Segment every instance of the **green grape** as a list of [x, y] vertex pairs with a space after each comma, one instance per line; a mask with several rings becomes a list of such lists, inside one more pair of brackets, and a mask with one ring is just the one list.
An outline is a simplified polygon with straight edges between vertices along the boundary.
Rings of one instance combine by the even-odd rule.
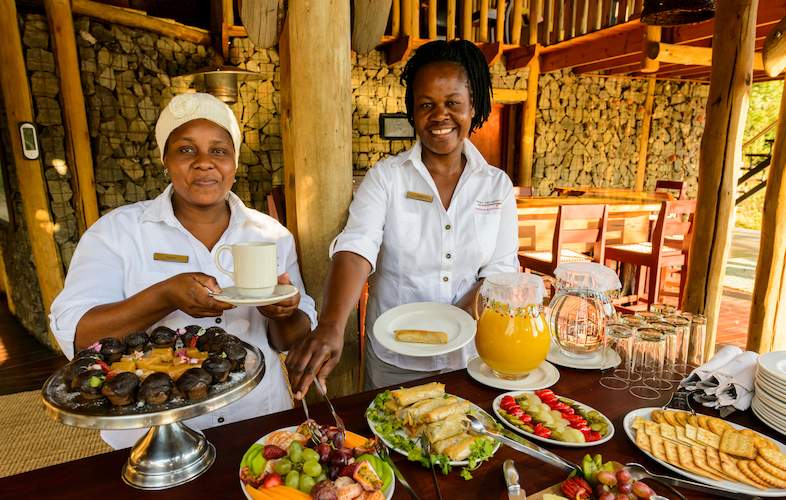
[[302, 474], [299, 479], [298, 489], [303, 492], [309, 494], [316, 483], [316, 481], [311, 477], [307, 475]]
[[314, 480], [316, 484], [317, 482], [317, 484], [327, 479], [328, 479], [326, 474], [323, 470]]
[[298, 471], [292, 470], [286, 475], [285, 480], [285, 485], [296, 489], [298, 488], [300, 479], [300, 475]]
[[319, 476], [322, 472], [322, 467], [318, 462], [314, 461], [306, 461], [303, 465], [303, 473], [313, 478]]
[[288, 449], [288, 453], [290, 460], [294, 463], [299, 463], [303, 461], [303, 447], [297, 441], [293, 441], [290, 445]]
[[284, 476], [289, 473], [292, 469], [292, 463], [288, 458], [283, 458], [277, 462], [274, 466], [274, 471], [282, 476]]
[[310, 448], [307, 448], [303, 450], [303, 461], [306, 462], [313, 461], [318, 463], [320, 458], [319, 453], [318, 453], [314, 450]]

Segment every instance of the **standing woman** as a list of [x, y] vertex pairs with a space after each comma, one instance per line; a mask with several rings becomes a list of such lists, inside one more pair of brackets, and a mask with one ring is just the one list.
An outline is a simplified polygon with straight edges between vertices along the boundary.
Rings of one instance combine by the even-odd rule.
[[[481, 280], [491, 274], [518, 270], [518, 243], [516, 205], [511, 181], [504, 172], [489, 165], [467, 137], [487, 120], [491, 110], [491, 82], [487, 65], [481, 51], [469, 41], [433, 41], [418, 48], [403, 70], [402, 82], [406, 87], [406, 109], [419, 139], [412, 149], [381, 161], [369, 170], [350, 207], [348, 222], [329, 249], [332, 260], [317, 330], [288, 353], [287, 365], [296, 399], [304, 394], [315, 376], [322, 382], [340, 360], [347, 318], [355, 307], [365, 281], [370, 278], [366, 331], [370, 331], [376, 319], [385, 311], [403, 304], [427, 301], [451, 304], [472, 312]], [[385, 349], [371, 336], [366, 345], [365, 387], [369, 389], [396, 384], [450, 370], [463, 368], [475, 353], [474, 343], [447, 355], [421, 358], [401, 355]]]
[[[101, 217], [80, 239], [69, 267], [64, 288], [52, 304], [50, 318], [51, 328], [66, 357], [106, 337], [122, 338], [128, 334], [162, 325], [174, 329], [196, 324], [204, 327], [219, 326], [244, 341], [261, 348], [267, 370], [260, 384], [245, 397], [223, 408], [186, 421], [191, 428], [202, 429], [292, 408], [292, 403], [276, 352], [285, 351], [309, 333], [316, 317], [313, 299], [304, 294], [262, 308], [232, 306], [209, 295], [233, 284], [217, 268], [213, 260], [219, 245], [243, 242], [276, 242], [280, 283], [290, 282], [303, 291], [293, 236], [276, 220], [248, 207], [230, 190], [234, 182], [241, 141], [240, 129], [231, 108], [210, 94], [178, 94], [162, 112], [156, 125], [156, 138], [171, 184], [157, 198], [120, 207]], [[114, 449], [133, 445], [146, 430], [127, 431], [102, 431], [102, 436]]]

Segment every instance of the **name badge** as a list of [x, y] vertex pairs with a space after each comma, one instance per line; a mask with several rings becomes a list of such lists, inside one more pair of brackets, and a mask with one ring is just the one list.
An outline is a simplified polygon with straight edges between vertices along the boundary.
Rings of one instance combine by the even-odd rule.
[[425, 202], [429, 203], [433, 202], [433, 196], [431, 195], [410, 191], [406, 192], [406, 198]]
[[172, 254], [160, 253], [154, 253], [153, 256], [154, 260], [159, 261], [172, 262], [183, 263], [187, 263], [190, 261], [188, 256]]

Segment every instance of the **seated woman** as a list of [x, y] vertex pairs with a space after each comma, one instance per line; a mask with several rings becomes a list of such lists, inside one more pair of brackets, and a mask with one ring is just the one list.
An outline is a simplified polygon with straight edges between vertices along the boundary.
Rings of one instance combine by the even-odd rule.
[[[489, 69], [481, 51], [469, 41], [433, 41], [418, 48], [402, 72], [408, 118], [419, 138], [412, 149], [377, 163], [366, 175], [350, 206], [347, 224], [330, 248], [332, 259], [318, 329], [289, 352], [287, 365], [296, 397], [302, 396], [315, 376], [322, 381], [338, 362], [342, 349], [345, 324], [371, 271], [366, 325], [369, 333], [377, 317], [393, 307], [414, 302], [437, 302], [457, 305], [472, 313], [481, 280], [489, 274], [518, 271], [518, 235], [516, 206], [512, 183], [505, 172], [489, 165], [467, 137], [485, 122], [491, 110]], [[450, 370], [464, 368], [474, 352], [474, 343], [449, 354], [433, 357], [407, 357], [384, 348], [371, 336], [366, 345], [365, 383], [367, 389], [396, 384]]]
[[[162, 325], [175, 329], [189, 325], [218, 326], [263, 351], [267, 370], [260, 384], [249, 394], [230, 405], [186, 422], [191, 428], [201, 429], [292, 408], [292, 403], [276, 351], [285, 351], [308, 334], [316, 321], [314, 301], [305, 294], [265, 307], [236, 307], [208, 295], [232, 284], [214, 265], [214, 255], [218, 245], [252, 241], [277, 243], [279, 283], [289, 282], [303, 291], [293, 236], [273, 218], [245, 206], [230, 189], [234, 183], [242, 135], [231, 108], [208, 93], [177, 95], [162, 112], [156, 126], [156, 137], [170, 185], [154, 199], [120, 207], [99, 219], [81, 238], [72, 259], [64, 287], [51, 306], [50, 327], [67, 358], [104, 337], [117, 337]], [[115, 448], [131, 446], [145, 431], [102, 431], [103, 439]], [[177, 259], [161, 258], [161, 254], [176, 255]]]

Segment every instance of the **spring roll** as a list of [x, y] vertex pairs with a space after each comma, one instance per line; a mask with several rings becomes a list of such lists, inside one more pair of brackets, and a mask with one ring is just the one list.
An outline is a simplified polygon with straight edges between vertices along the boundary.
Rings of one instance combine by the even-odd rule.
[[423, 415], [437, 408], [455, 403], [459, 400], [454, 397], [438, 397], [419, 401], [412, 405], [402, 409], [397, 412], [397, 418], [406, 424], [411, 425], [420, 424]]
[[432, 423], [425, 426], [424, 432], [428, 440], [433, 443], [465, 432], [467, 419], [463, 414], [457, 414], [449, 417], [444, 420]]
[[453, 415], [464, 415], [470, 408], [470, 403], [465, 400], [459, 400], [448, 405], [440, 406], [424, 414], [420, 420], [425, 423], [431, 423], [443, 420]]
[[465, 460], [471, 453], [471, 447], [480, 437], [464, 434], [461, 440], [458, 441], [444, 450], [444, 454], [448, 456], [451, 460], [458, 461]]
[[419, 330], [395, 330], [395, 339], [400, 342], [431, 344], [448, 344], [448, 334], [441, 331]]
[[408, 406], [423, 399], [436, 398], [445, 394], [444, 384], [434, 382], [432, 383], [426, 384], [409, 388], [404, 388], [391, 391], [391, 395], [398, 404], [403, 407]]

